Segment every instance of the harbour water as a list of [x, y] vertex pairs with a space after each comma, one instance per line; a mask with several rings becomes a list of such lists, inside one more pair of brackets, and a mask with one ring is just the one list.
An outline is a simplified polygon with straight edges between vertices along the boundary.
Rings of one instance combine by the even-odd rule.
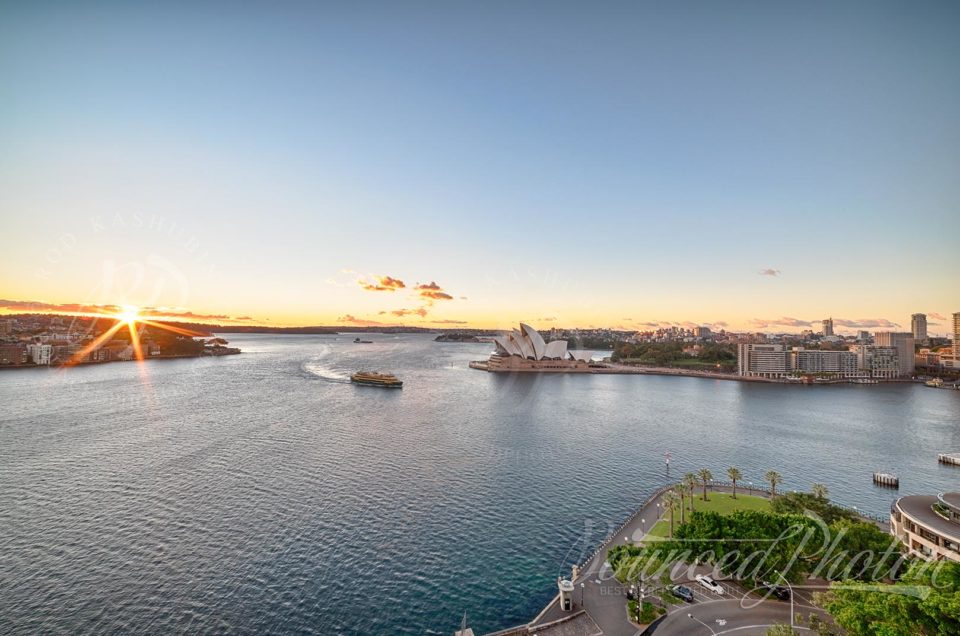
[[[734, 464], [755, 484], [769, 468], [782, 472], [787, 491], [823, 482], [838, 502], [883, 515], [898, 492], [872, 485], [873, 471], [898, 473], [901, 495], [960, 488], [960, 469], [937, 462], [937, 453], [960, 451], [960, 393], [910, 385], [788, 386], [662, 376], [500, 375], [471, 370], [466, 363], [489, 354], [490, 344], [433, 343], [431, 335], [373, 335], [373, 344], [353, 344], [353, 336], [226, 336], [245, 353], [236, 356], [103, 365], [72, 369], [0, 372], [0, 633], [194, 633], [451, 634], [465, 610], [479, 633], [527, 621], [550, 599], [555, 577], [584, 556], [652, 490], [685, 472], [707, 466], [719, 478]], [[350, 385], [349, 373], [361, 369], [394, 372], [405, 382], [402, 392]]]

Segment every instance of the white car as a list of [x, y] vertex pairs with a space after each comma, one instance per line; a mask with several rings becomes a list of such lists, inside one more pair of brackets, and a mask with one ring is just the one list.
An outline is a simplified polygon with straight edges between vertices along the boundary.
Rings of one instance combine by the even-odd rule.
[[700, 585], [714, 593], [720, 595], [724, 595], [724, 588], [711, 577], [708, 575], [701, 575], [703, 574], [695, 576], [696, 580]]

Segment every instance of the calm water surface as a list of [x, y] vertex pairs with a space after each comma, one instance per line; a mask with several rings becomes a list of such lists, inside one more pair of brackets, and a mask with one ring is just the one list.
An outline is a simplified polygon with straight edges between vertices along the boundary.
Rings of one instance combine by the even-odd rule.
[[[465, 609], [480, 633], [529, 620], [552, 595], [553, 581], [667, 478], [706, 466], [718, 477], [734, 464], [756, 484], [768, 468], [781, 471], [787, 489], [807, 489], [814, 480], [827, 484], [835, 501], [884, 513], [896, 493], [873, 487], [870, 473], [881, 468], [902, 475], [900, 495], [960, 487], [960, 470], [937, 464], [936, 452], [960, 451], [960, 393], [913, 385], [797, 387], [669, 377], [559, 375], [508, 377], [469, 370], [466, 362], [485, 357], [491, 346], [432, 342], [432, 337], [371, 335], [374, 344], [354, 345], [351, 336], [236, 336], [229, 338], [245, 350], [241, 356], [88, 367], [68, 371], [34, 370], [0, 373], [0, 633], [202, 632], [207, 633], [451, 634]], [[402, 392], [350, 386], [348, 373], [362, 368], [395, 371], [406, 383]], [[665, 450], [674, 455], [669, 477], [662, 461]]]

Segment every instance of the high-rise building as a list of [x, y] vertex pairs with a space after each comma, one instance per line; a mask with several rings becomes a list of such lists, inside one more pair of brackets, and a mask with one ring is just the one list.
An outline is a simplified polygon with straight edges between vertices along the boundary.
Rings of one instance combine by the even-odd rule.
[[822, 336], [829, 337], [834, 335], [834, 327], [832, 317], [827, 319], [822, 320]]
[[878, 347], [892, 347], [896, 349], [898, 355], [900, 374], [902, 376], [908, 376], [912, 375], [915, 369], [915, 341], [912, 333], [906, 332], [887, 332], [875, 332], [874, 337], [874, 344]]
[[953, 313], [953, 348], [954, 360], [956, 361], [960, 360], [960, 312]]
[[927, 340], [927, 324], [926, 315], [921, 313], [911, 315], [911, 328], [914, 339], [918, 341]]

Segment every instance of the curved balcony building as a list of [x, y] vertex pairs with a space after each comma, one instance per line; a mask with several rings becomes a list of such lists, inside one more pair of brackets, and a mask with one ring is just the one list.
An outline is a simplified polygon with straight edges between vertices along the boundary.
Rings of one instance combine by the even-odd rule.
[[950, 492], [932, 496], [907, 496], [899, 498], [891, 507], [890, 528], [891, 533], [900, 539], [912, 555], [928, 560], [948, 560], [960, 562], [960, 492]]

